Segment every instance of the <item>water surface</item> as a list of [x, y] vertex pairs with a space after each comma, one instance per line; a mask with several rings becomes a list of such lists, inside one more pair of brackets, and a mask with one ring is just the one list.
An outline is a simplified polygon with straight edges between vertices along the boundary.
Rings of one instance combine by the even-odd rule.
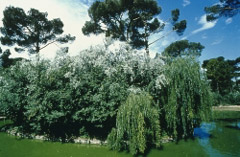
[[[210, 156], [226, 157], [235, 156], [240, 156], [240, 120], [222, 120], [209, 123], [202, 123], [200, 128], [195, 128], [194, 134], [196, 138], [194, 140], [180, 141], [176, 144], [177, 143], [170, 143], [164, 144], [162, 150], [157, 150], [153, 149], [146, 155], [150, 157], [165, 156], [173, 157], [176, 156], [178, 157], [185, 156], [201, 156], [199, 157]], [[91, 145], [73, 144], [69, 143], [49, 142], [37, 140], [24, 139], [20, 139], [5, 133], [0, 133], [0, 157], [66, 157], [82, 157], [86, 156], [93, 157], [111, 157], [132, 156], [124, 152], [119, 153], [115, 151], [110, 151], [107, 147], [103, 146]], [[0, 120], [0, 126], [4, 124], [4, 122]]]

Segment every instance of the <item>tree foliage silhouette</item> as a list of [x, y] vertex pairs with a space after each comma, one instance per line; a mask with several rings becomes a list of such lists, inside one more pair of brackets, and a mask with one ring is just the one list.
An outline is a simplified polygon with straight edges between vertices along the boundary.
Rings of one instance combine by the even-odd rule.
[[[157, 17], [161, 12], [161, 8], [155, 0], [105, 0], [103, 1], [97, 1], [92, 4], [88, 11], [90, 17], [90, 21], [87, 21], [82, 29], [83, 35], [97, 34], [104, 33], [107, 37], [110, 36], [115, 39], [118, 39], [122, 41], [126, 41], [131, 44], [135, 48], [145, 48], [147, 55], [149, 52], [149, 46], [155, 42], [150, 43], [149, 38], [151, 34], [158, 32], [164, 29], [165, 23], [160, 21]], [[173, 31], [176, 31], [180, 36], [186, 28], [186, 20], [178, 22], [178, 20], [180, 13], [178, 9], [172, 10], [172, 16], [171, 21], [173, 25]]]
[[30, 9], [27, 13], [21, 8], [10, 6], [3, 11], [4, 18], [2, 19], [3, 23], [3, 27], [0, 28], [0, 30], [3, 36], [0, 39], [2, 44], [10, 46], [16, 45], [19, 46], [14, 49], [19, 52], [23, 51], [26, 49], [31, 53], [38, 53], [42, 49], [53, 43], [66, 43], [75, 40], [75, 37], [71, 36], [70, 34], [66, 35], [62, 35], [63, 31], [63, 23], [59, 18], [51, 20], [47, 19], [48, 14], [45, 12], [41, 12], [35, 9]]
[[221, 17], [232, 17], [240, 13], [240, 0], [220, 0], [220, 2], [214, 5], [209, 7], [205, 7], [205, 11], [208, 15], [207, 16], [207, 21], [212, 21], [217, 19]]
[[163, 55], [167, 55], [173, 57], [179, 57], [191, 55], [196, 56], [201, 56], [201, 52], [204, 48], [204, 46], [203, 46], [199, 43], [194, 42], [190, 42], [187, 40], [179, 40], [181, 41], [177, 41], [171, 44], [166, 48], [165, 49], [163, 53]]

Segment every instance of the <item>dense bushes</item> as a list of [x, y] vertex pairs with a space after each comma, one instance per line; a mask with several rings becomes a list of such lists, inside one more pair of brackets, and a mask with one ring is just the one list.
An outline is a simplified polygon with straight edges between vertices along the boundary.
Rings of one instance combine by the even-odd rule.
[[[29, 61], [21, 61], [3, 72], [0, 81], [0, 108], [8, 118], [12, 120], [22, 131], [48, 135], [51, 137], [60, 137], [67, 138], [80, 135], [95, 136], [105, 139], [109, 133], [109, 142], [112, 149], [128, 149], [134, 154], [144, 152], [149, 144], [160, 146], [159, 141], [161, 134], [165, 133], [176, 138], [192, 136], [193, 128], [197, 124], [210, 113], [211, 99], [211, 94], [208, 86], [197, 62], [191, 58], [178, 58], [171, 61], [171, 63], [164, 64], [163, 60], [159, 57], [152, 59], [139, 53], [124, 45], [120, 49], [113, 52], [109, 51], [107, 47], [100, 46], [83, 51], [77, 56], [71, 57], [65, 54], [59, 53], [55, 59], [51, 61], [43, 59], [33, 59]], [[134, 95], [129, 93], [138, 93]]]
[[240, 105], [240, 90], [238, 89], [236, 90], [234, 90], [227, 94], [223, 95], [222, 95], [217, 92], [213, 92], [214, 100], [214, 105], [217, 105], [215, 106], [220, 105]]
[[[82, 52], [78, 56], [72, 57], [65, 55], [60, 55], [52, 61], [44, 60], [45, 59], [18, 62], [17, 64], [6, 70], [2, 81], [0, 101], [1, 101], [1, 109], [5, 110], [6, 116], [25, 131], [56, 136], [64, 137], [79, 133], [83, 135], [96, 135], [97, 132], [102, 136], [106, 136], [115, 125], [116, 112], [122, 101], [125, 100], [132, 88], [136, 87], [145, 88], [149, 82], [155, 80], [154, 76], [160, 75], [163, 62], [159, 59], [148, 61], [148, 66], [145, 58], [136, 52], [124, 47], [117, 52], [110, 52], [102, 47], [87, 50]], [[146, 72], [155, 74], [145, 77]]]

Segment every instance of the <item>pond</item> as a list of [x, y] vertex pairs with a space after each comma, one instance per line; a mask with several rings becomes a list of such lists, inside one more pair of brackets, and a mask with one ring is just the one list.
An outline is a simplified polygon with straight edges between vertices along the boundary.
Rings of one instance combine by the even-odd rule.
[[[164, 144], [162, 150], [156, 150], [154, 149], [149, 152], [147, 156], [151, 157], [164, 156], [179, 156], [177, 157], [186, 156], [219, 156], [217, 157], [226, 156], [240, 156], [240, 119], [234, 120], [219, 120], [214, 122], [208, 123], [202, 123], [200, 128], [195, 128], [194, 132], [195, 138], [194, 140], [180, 141], [176, 144], [177, 143], [170, 143]], [[120, 152], [112, 151], [108, 150], [108, 148], [104, 146], [91, 145], [73, 144], [69, 143], [49, 142], [37, 140], [24, 139], [20, 139], [5, 133], [0, 133], [0, 157], [66, 157], [75, 157], [79, 156], [84, 157], [84, 156], [95, 157], [93, 156], [102, 157], [111, 157], [132, 156], [124, 152], [118, 153]], [[4, 121], [0, 121], [0, 126], [4, 125]]]

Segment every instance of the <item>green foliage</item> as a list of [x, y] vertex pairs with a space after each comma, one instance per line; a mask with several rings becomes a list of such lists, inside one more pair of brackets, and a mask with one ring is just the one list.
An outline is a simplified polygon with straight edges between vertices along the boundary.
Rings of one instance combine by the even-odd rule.
[[[114, 1], [116, 0], [107, 0], [102, 2], [98, 1], [93, 3], [89, 10], [89, 15], [92, 21], [87, 21], [85, 25], [82, 30], [85, 35], [92, 33], [96, 34], [100, 33], [104, 33], [108, 36], [119, 39], [125, 41], [131, 40], [132, 45], [136, 47], [141, 47], [145, 46], [144, 33], [139, 32], [139, 29], [143, 29], [145, 26], [144, 22], [146, 22], [146, 28], [148, 31], [148, 33], [155, 31], [156, 29], [160, 27], [160, 23], [158, 19], [154, 19], [152, 23], [151, 21], [154, 16], [159, 14], [161, 12], [161, 8], [157, 6], [157, 2], [153, 0], [147, 1], [132, 1], [126, 2], [123, 0]], [[128, 13], [128, 17], [124, 20], [123, 14]], [[102, 27], [102, 25], [103, 24], [106, 26]]]
[[[216, 70], [221, 66], [216, 66], [215, 69], [212, 67], [207, 74], [208, 78], [211, 80], [212, 88], [214, 92], [214, 105], [239, 105], [240, 99], [239, 72], [239, 58], [235, 59], [237, 60], [228, 60], [224, 61], [227, 66], [228, 67], [223, 70], [220, 71], [222, 72], [216, 71], [214, 73], [214, 70]], [[207, 62], [211, 60], [206, 60], [203, 65], [205, 68], [209, 68], [209, 62]], [[214, 87], [216, 87], [216, 85], [213, 81], [216, 81], [220, 87], [220, 91]], [[228, 73], [227, 77], [225, 76], [226, 72], [228, 72]], [[226, 87], [226, 82], [228, 83]], [[213, 60], [215, 59], [210, 59]], [[231, 76], [231, 80], [230, 78]]]
[[235, 90], [231, 91], [231, 92], [224, 95], [223, 96], [216, 92], [213, 93], [214, 98], [214, 102], [213, 104], [217, 106], [218, 105], [240, 105], [240, 94], [239, 90]]
[[0, 53], [1, 57], [0, 55], [1, 62], [1, 66], [5, 68], [9, 67], [12, 63], [12, 61], [9, 57], [11, 53], [10, 54], [10, 50], [7, 50], [2, 53], [2, 49], [0, 49]]
[[9, 49], [6, 50], [2, 53], [0, 50], [0, 67], [5, 68], [7, 68], [11, 66], [12, 65], [13, 65], [18, 61], [22, 60], [24, 58], [10, 58], [11, 53]]
[[25, 109], [24, 108], [25, 103], [26, 105], [27, 99], [27, 90], [26, 86], [29, 84], [29, 80], [25, 77], [29, 74], [27, 74], [27, 70], [23, 71], [19, 70], [21, 65], [17, 64], [10, 69], [12, 70], [8, 69], [2, 71], [1, 76], [0, 82], [1, 86], [0, 91], [0, 108], [9, 119], [13, 120], [13, 121], [16, 125], [20, 125], [21, 124], [25, 121], [24, 114]]
[[[87, 35], [104, 33], [106, 36], [110, 36], [115, 39], [118, 39], [122, 41], [126, 41], [130, 43], [133, 47], [138, 48], [145, 47], [147, 54], [148, 52], [149, 43], [148, 39], [151, 34], [159, 31], [163, 29], [166, 23], [161, 23], [159, 19], [155, 17], [161, 13], [161, 7], [159, 7], [156, 0], [128, 0], [130, 1], [122, 0], [105, 0], [103, 1], [97, 1], [92, 4], [88, 11], [91, 20], [86, 22], [82, 30], [83, 34]], [[179, 33], [184, 31], [186, 27], [186, 21], [177, 22], [179, 15], [179, 10], [177, 9], [172, 12], [172, 18], [174, 26], [174, 30]]]
[[[238, 89], [239, 87], [238, 81], [239, 73], [239, 63], [238, 58], [235, 60], [225, 60], [224, 57], [217, 57], [219, 58], [214, 58], [209, 60], [205, 60], [203, 63], [202, 67], [206, 69], [207, 71], [207, 76], [211, 81], [211, 86], [214, 92], [216, 92], [223, 96], [224, 95], [232, 91], [234, 83], [235, 85], [235, 89]], [[235, 83], [232, 80], [234, 80], [235, 78]]]
[[3, 35], [0, 39], [2, 44], [11, 46], [15, 44], [19, 46], [14, 49], [20, 51], [24, 51], [24, 49], [28, 49], [30, 53], [38, 53], [42, 49], [52, 43], [56, 42], [61, 43], [66, 43], [75, 40], [75, 37], [71, 37], [70, 35], [60, 36], [63, 32], [63, 22], [59, 19], [48, 20], [47, 18], [48, 14], [43, 12], [39, 12], [38, 10], [34, 9], [30, 9], [26, 15], [23, 9], [11, 6], [9, 6], [4, 10], [3, 15], [4, 15], [3, 20], [3, 27], [0, 28], [0, 30]]
[[172, 21], [173, 26], [173, 30], [177, 32], [176, 33], [179, 35], [182, 35], [185, 30], [187, 25], [187, 21], [185, 20], [183, 20], [179, 22], [178, 21], [180, 14], [180, 13], [179, 9], [175, 9], [171, 11], [172, 17], [171, 21]]
[[204, 48], [205, 47], [200, 44], [201, 43], [190, 42], [187, 40], [179, 40], [181, 41], [177, 41], [171, 44], [166, 48], [165, 49], [163, 53], [163, 55], [167, 56], [176, 57], [180, 57], [192, 55], [193, 56], [201, 56], [201, 53]]
[[193, 135], [193, 130], [195, 126], [199, 124], [202, 120], [208, 120], [210, 115], [212, 98], [210, 89], [207, 83], [205, 78], [200, 69], [199, 63], [193, 58], [185, 57], [187, 58], [178, 58], [174, 60], [170, 64], [166, 65], [166, 69], [165, 73], [168, 83], [162, 92], [162, 107], [163, 111], [161, 119], [165, 119], [162, 121], [167, 124], [167, 128], [164, 128], [167, 130], [168, 134], [173, 136], [176, 138], [188, 137]]
[[216, 120], [233, 120], [240, 119], [240, 111], [224, 111], [214, 110], [213, 113], [213, 118]]
[[212, 21], [217, 19], [221, 17], [232, 17], [240, 13], [239, 11], [240, 5], [240, 1], [238, 0], [219, 0], [220, 2], [214, 5], [209, 7], [205, 7], [204, 11], [208, 14], [207, 17], [207, 21]]
[[150, 95], [145, 93], [140, 93], [138, 94], [130, 94], [125, 103], [121, 105], [118, 111], [116, 122], [116, 130], [114, 127], [108, 137], [108, 144], [111, 149], [122, 150], [126, 149], [130, 151], [134, 155], [140, 153], [144, 153], [148, 146], [153, 145], [160, 148], [160, 130], [159, 115], [158, 111], [154, 105], [152, 99]]
[[175, 22], [178, 20], [180, 13], [179, 9], [176, 9], [171, 11], [172, 15], [172, 20]]
[[193, 127], [208, 118], [208, 112], [210, 115], [211, 101], [211, 93], [204, 77], [200, 70], [199, 63], [187, 57], [183, 58], [177, 57], [166, 65], [160, 57], [151, 58], [132, 49], [127, 45], [121, 45], [118, 50], [110, 51], [108, 45], [104, 45], [82, 51], [77, 56], [71, 57], [67, 54], [63, 52], [59, 52], [56, 58], [52, 61], [36, 57], [28, 61], [23, 60], [1, 72], [0, 83], [0, 110], [17, 126], [23, 131], [47, 135], [53, 138], [57, 137], [68, 138], [81, 135], [101, 138], [105, 140], [109, 133], [108, 140], [111, 148], [119, 150], [127, 149], [133, 154], [144, 153], [151, 146], [159, 147], [161, 131], [166, 132], [168, 135], [178, 137], [187, 137], [192, 135]]
[[187, 21], [185, 20], [183, 20], [179, 22], [174, 24], [173, 30], [177, 32], [178, 35], [183, 35], [183, 33], [185, 30], [187, 25]]
[[[43, 134], [47, 134], [51, 136], [59, 136], [64, 137], [73, 135], [77, 135], [80, 131], [81, 134], [105, 137], [115, 125], [117, 110], [123, 100], [125, 100], [132, 87], [136, 87], [144, 89], [148, 86], [149, 82], [156, 80], [157, 76], [162, 72], [161, 68], [163, 64], [160, 59], [152, 59], [148, 63], [145, 58], [134, 51], [130, 49], [128, 50], [124, 48], [115, 53], [109, 52], [103, 47], [98, 48], [82, 51], [79, 56], [70, 57], [65, 54], [59, 56], [52, 61], [44, 60], [32, 60], [28, 61], [24, 60], [11, 67], [6, 71], [1, 80], [2, 85], [0, 88], [1, 92], [0, 99], [0, 107], [6, 112], [6, 116], [10, 119], [17, 125], [21, 126], [25, 131]], [[143, 77], [147, 74], [151, 74], [151, 76]]]

